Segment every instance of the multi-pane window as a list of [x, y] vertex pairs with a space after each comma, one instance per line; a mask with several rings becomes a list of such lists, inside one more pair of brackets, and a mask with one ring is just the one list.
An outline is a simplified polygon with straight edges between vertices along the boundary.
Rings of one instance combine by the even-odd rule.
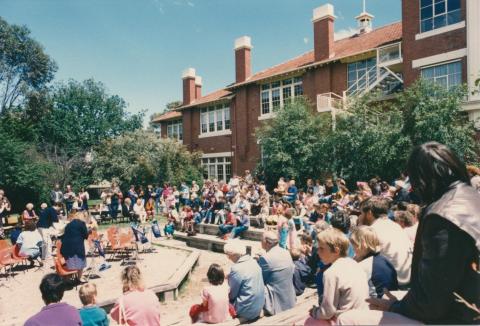
[[462, 68], [461, 61], [451, 62], [452, 63], [443, 64], [425, 68], [421, 69], [421, 75], [423, 79], [429, 80], [445, 87], [449, 88], [460, 85], [462, 82]]
[[348, 85], [347, 90], [348, 88], [349, 93], [354, 93], [365, 89], [372, 83], [376, 80], [376, 58], [369, 58], [371, 59], [362, 60], [352, 63], [348, 64], [347, 69], [347, 75]]
[[209, 180], [216, 179], [219, 181], [222, 180], [226, 182], [230, 180], [232, 174], [231, 169], [231, 157], [216, 157], [212, 158], [202, 158], [202, 165], [204, 172], [204, 178], [211, 179]]
[[287, 80], [273, 82], [269, 84], [263, 84], [261, 87], [261, 115], [266, 115], [276, 111], [282, 106], [288, 102], [292, 98], [298, 96], [303, 95], [302, 77], [296, 77], [295, 78], [285, 79]]
[[421, 32], [424, 32], [439, 28], [459, 22], [461, 19], [461, 0], [420, 0], [420, 28]]
[[167, 124], [167, 137], [172, 138], [179, 140], [183, 140], [183, 131], [182, 120], [175, 120], [173, 121], [168, 121]]
[[218, 132], [226, 130], [230, 130], [230, 124], [231, 126], [230, 117], [230, 107], [226, 104], [222, 104], [201, 109], [200, 125], [201, 134], [204, 134]]

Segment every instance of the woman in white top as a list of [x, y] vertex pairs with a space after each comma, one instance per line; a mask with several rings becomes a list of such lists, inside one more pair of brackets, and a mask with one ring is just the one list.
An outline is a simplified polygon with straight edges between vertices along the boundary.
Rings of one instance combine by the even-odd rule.
[[141, 199], [137, 199], [137, 200], [133, 207], [134, 215], [135, 218], [140, 220], [141, 223], [145, 223], [147, 215]]
[[[36, 224], [31, 220], [27, 220], [25, 223], [25, 231], [21, 232], [18, 238], [16, 243], [20, 246], [20, 255], [28, 257], [30, 263], [32, 267], [36, 259], [41, 256], [41, 251], [43, 240], [40, 234], [36, 228]], [[44, 264], [39, 261], [40, 267]]]

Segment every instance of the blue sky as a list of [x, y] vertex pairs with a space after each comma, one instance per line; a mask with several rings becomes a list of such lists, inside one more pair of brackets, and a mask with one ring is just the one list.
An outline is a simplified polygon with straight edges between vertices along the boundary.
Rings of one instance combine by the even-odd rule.
[[[223, 87], [234, 80], [234, 60], [233, 45], [235, 38], [248, 34], [252, 39], [252, 65], [255, 72], [284, 61], [312, 49], [313, 30], [311, 21], [313, 9], [327, 2], [323, 0], [0, 0], [0, 15], [10, 23], [28, 26], [34, 38], [42, 44], [47, 52], [58, 64], [57, 81], [71, 79], [81, 80], [92, 77], [104, 83], [112, 94], [121, 95], [129, 104], [129, 112], [147, 111], [147, 117], [152, 113], [162, 111], [166, 103], [182, 98], [181, 73], [186, 67], [194, 67], [203, 80], [203, 95]], [[340, 35], [345, 35], [357, 25], [354, 17], [362, 10], [362, 0], [331, 0], [336, 13], [335, 30]], [[401, 0], [367, 0], [367, 10], [375, 16], [374, 27], [401, 20]]]

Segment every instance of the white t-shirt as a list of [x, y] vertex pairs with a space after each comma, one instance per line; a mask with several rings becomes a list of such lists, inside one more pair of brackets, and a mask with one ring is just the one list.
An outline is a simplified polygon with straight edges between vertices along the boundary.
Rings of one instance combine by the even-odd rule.
[[371, 226], [377, 234], [380, 244], [380, 253], [384, 255], [392, 264], [396, 271], [399, 285], [403, 285], [408, 284], [410, 280], [412, 256], [413, 250], [412, 243], [404, 230], [400, 225], [392, 221], [387, 216], [376, 219]]

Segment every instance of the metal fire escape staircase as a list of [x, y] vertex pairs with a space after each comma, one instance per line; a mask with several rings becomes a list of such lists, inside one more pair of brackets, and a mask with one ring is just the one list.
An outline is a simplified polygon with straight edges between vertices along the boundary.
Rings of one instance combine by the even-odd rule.
[[353, 83], [348, 89], [343, 92], [342, 96], [334, 93], [325, 93], [317, 95], [317, 112], [331, 112], [333, 117], [338, 113], [345, 112], [353, 99], [371, 92], [378, 92], [381, 99], [387, 99], [393, 94], [399, 91], [403, 90], [403, 77], [401, 73], [395, 71], [401, 71], [402, 58], [401, 53], [401, 43], [397, 43], [377, 49], [377, 57], [376, 64], [370, 68]]

